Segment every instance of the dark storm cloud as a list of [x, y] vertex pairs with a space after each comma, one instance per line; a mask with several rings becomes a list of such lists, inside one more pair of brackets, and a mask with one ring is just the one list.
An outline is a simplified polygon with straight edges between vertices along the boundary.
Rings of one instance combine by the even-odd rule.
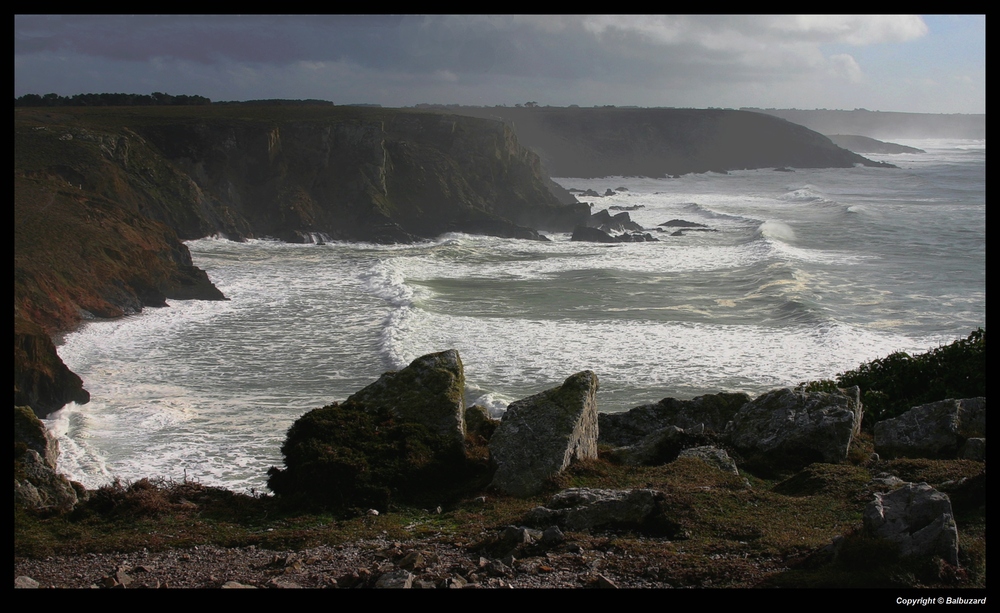
[[[98, 89], [197, 93], [217, 99], [268, 97], [315, 97], [396, 105], [430, 101], [481, 104], [534, 100], [547, 104], [610, 104], [710, 106], [843, 105], [904, 109], [892, 101], [894, 94], [931, 81], [918, 71], [928, 62], [893, 66], [888, 75], [873, 79], [885, 54], [871, 52], [926, 38], [929, 28], [921, 18], [912, 16], [339, 16], [146, 16], [15, 16], [15, 95], [54, 91], [65, 95]], [[983, 97], [985, 72], [956, 68], [953, 73], [967, 73], [969, 84], [957, 80], [949, 94], [968, 98]], [[926, 85], [925, 107], [942, 97], [943, 85]], [[907, 105], [921, 98], [896, 96]]]

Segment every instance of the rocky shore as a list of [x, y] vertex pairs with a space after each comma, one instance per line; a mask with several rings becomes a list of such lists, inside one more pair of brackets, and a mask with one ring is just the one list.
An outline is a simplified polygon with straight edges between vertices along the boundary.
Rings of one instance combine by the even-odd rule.
[[[811, 386], [776, 390], [752, 400], [744, 394], [715, 394], [688, 400], [667, 399], [617, 414], [598, 414], [595, 397], [599, 378], [589, 370], [571, 376], [560, 386], [512, 403], [499, 423], [478, 406], [464, 406], [464, 368], [456, 350], [419, 357], [405, 369], [388, 373], [344, 401], [305, 414], [290, 430], [284, 447], [285, 468], [272, 470], [269, 486], [278, 496], [243, 496], [194, 484], [119, 483], [90, 493], [55, 473], [53, 442], [29, 409], [16, 410], [15, 511], [15, 534], [15, 550], [53, 551], [51, 555], [14, 555], [16, 587], [426, 588], [625, 587], [749, 587], [819, 585], [897, 586], [901, 572], [919, 585], [976, 585], [985, 580], [985, 398], [939, 401], [876, 423], [873, 436], [862, 431], [861, 390]], [[93, 535], [82, 553], [60, 553], [36, 532], [85, 532], [94, 521], [130, 542], [107, 554], [108, 543]], [[877, 568], [855, 567], [858, 556], [875, 560]]]

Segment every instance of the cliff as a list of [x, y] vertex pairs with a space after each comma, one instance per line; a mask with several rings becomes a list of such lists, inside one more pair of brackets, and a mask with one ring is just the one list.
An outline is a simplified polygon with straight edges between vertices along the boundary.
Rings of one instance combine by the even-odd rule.
[[217, 234], [237, 240], [267, 236], [306, 242], [326, 238], [380, 242], [406, 242], [454, 231], [530, 239], [540, 238], [536, 230], [569, 231], [586, 220], [590, 209], [550, 181], [543, 170], [562, 176], [650, 175], [771, 167], [845, 167], [877, 164], [833, 145], [827, 138], [795, 124], [761, 114], [737, 111], [676, 109], [481, 109], [459, 108], [465, 115], [409, 110], [353, 107], [193, 106], [176, 107], [15, 108], [15, 403], [30, 405], [42, 416], [70, 401], [87, 398], [81, 382], [58, 360], [48, 336], [70, 328], [84, 318], [120, 316], [175, 299], [224, 299], [202, 271], [193, 266], [183, 240]]
[[844, 110], [817, 109], [813, 110], [787, 109], [749, 109], [743, 109], [785, 119], [824, 134], [843, 134], [860, 135], [878, 139], [924, 139], [929, 138], [986, 139], [985, 114], [938, 114], [870, 111], [866, 109]]
[[833, 134], [827, 136], [831, 141], [841, 147], [857, 153], [895, 154], [906, 153], [925, 153], [921, 149], [890, 142], [886, 142], [864, 136], [854, 135]]
[[319, 236], [348, 240], [406, 242], [454, 231], [539, 239], [536, 229], [570, 230], [590, 213], [586, 204], [563, 205], [547, 186], [537, 156], [519, 145], [512, 131], [500, 122], [413, 111], [347, 108], [283, 107], [161, 107], [151, 108], [15, 109], [15, 404], [27, 404], [42, 416], [70, 401], [86, 401], [81, 381], [60, 362], [48, 335], [67, 330], [84, 318], [120, 316], [150, 306], [165, 306], [167, 299], [224, 299], [202, 271], [194, 267], [182, 240], [218, 234], [235, 239], [270, 236], [292, 241], [310, 241]]
[[550, 175], [562, 177], [596, 177], [613, 175], [658, 177], [696, 172], [724, 172], [732, 170], [783, 167], [810, 168], [849, 168], [855, 165], [891, 167], [887, 164], [872, 161], [835, 145], [826, 137], [802, 126], [768, 115], [744, 111], [716, 109], [620, 108], [509, 108], [447, 107], [452, 111], [479, 117], [493, 117], [511, 125], [522, 143], [537, 152]]

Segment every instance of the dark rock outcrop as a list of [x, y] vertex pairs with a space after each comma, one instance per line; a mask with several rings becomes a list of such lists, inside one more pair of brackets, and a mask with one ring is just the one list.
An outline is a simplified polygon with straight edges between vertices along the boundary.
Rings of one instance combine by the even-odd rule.
[[[610, 456], [616, 463], [637, 466], [643, 465], [652, 466], [670, 463], [683, 456], [690, 455], [689, 449], [710, 449], [717, 443], [717, 437], [706, 433], [703, 423], [686, 430], [672, 425], [650, 433], [634, 444], [613, 448]], [[713, 460], [709, 464], [719, 465], [719, 461]], [[706, 457], [701, 458], [708, 462], [707, 457], [711, 452], [706, 452]], [[727, 454], [720, 450], [722, 455]]]
[[571, 241], [584, 242], [613, 243], [619, 243], [616, 237], [601, 229], [597, 228], [583, 226], [579, 226], [573, 230]]
[[766, 456], [768, 463], [803, 466], [816, 461], [832, 463], [845, 461], [853, 437], [859, 433], [862, 416], [859, 388], [853, 387], [836, 393], [808, 392], [786, 388], [769, 392], [744, 405], [734, 416], [723, 434], [726, 441], [744, 453], [750, 455]]
[[675, 219], [659, 224], [660, 226], [665, 227], [695, 228], [707, 228], [707, 226], [703, 224], [678, 219]]
[[603, 413], [599, 415], [600, 443], [616, 447], [634, 445], [650, 434], [671, 426], [685, 430], [694, 428], [703, 423], [708, 431], [721, 433], [732, 418], [751, 399], [746, 393], [719, 393], [700, 396], [690, 400], [680, 400], [672, 398], [666, 398], [655, 404], [643, 405], [621, 413]]
[[84, 389], [82, 380], [66, 366], [59, 357], [49, 336], [37, 325], [22, 318], [15, 317], [14, 364], [14, 404], [31, 406], [38, 416], [44, 417], [70, 402], [82, 404], [89, 402], [89, 393]]
[[38, 512], [69, 512], [82, 499], [86, 498], [87, 492], [83, 486], [68, 479], [57, 471], [58, 445], [31, 409], [25, 406], [14, 406], [14, 430], [15, 452], [14, 477], [14, 500], [16, 505]]
[[497, 467], [492, 486], [502, 491], [517, 496], [528, 496], [542, 489], [546, 480], [559, 474], [574, 460], [597, 458], [598, 419], [595, 396], [598, 386], [597, 376], [592, 371], [583, 371], [570, 377], [560, 386], [510, 404], [489, 444], [491, 458]]
[[[932, 458], [953, 458], [964, 457], [967, 440], [985, 439], [985, 397], [955, 400], [950, 399], [914, 407], [898, 417], [884, 420], [876, 424], [874, 430], [876, 452], [889, 457], [898, 456]], [[980, 442], [972, 442], [973, 449], [978, 448]], [[969, 450], [973, 455], [977, 455], [974, 450]]]
[[465, 423], [467, 435], [480, 437], [485, 441], [489, 441], [501, 421], [490, 417], [486, 408], [479, 405], [474, 405], [467, 408], [465, 412]]

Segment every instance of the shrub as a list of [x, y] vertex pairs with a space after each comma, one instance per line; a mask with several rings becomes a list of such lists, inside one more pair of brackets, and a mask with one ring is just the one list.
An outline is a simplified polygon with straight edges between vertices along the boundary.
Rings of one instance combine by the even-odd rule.
[[918, 355], [912, 356], [904, 352], [896, 352], [885, 357], [862, 364], [856, 369], [839, 374], [835, 382], [841, 387], [857, 385], [861, 388], [865, 412], [863, 427], [870, 432], [878, 421], [898, 416], [914, 406], [951, 398], [963, 398], [985, 396], [985, 329], [979, 328], [967, 337]]

